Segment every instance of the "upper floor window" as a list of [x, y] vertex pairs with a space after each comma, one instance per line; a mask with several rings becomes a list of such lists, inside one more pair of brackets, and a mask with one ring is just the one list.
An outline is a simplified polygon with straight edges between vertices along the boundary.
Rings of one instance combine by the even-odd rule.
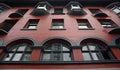
[[106, 17], [108, 16], [99, 9], [89, 9], [92, 14], [97, 17]]
[[77, 10], [81, 9], [79, 5], [71, 5], [71, 10], [76, 10], [79, 9]]
[[2, 24], [1, 22], [0, 29], [0, 34], [7, 34], [11, 29], [17, 22], [19, 20], [5, 20]]
[[108, 28], [117, 27], [117, 26], [112, 20], [108, 19], [98, 19], [101, 24], [104, 28]]
[[49, 14], [49, 10], [53, 7], [47, 2], [40, 2], [36, 4], [34, 10], [30, 13], [35, 16], [45, 15]]
[[55, 41], [56, 42], [51, 42], [46, 44], [44, 49], [43, 52], [42, 57], [42, 61], [71, 61], [72, 59], [71, 54], [71, 50], [69, 49], [69, 45], [63, 42]]
[[6, 4], [2, 3], [0, 3], [0, 13], [6, 10], [12, 8]]
[[91, 29], [92, 28], [88, 21], [89, 20], [83, 19], [77, 19], [77, 21], [79, 29]]
[[105, 46], [95, 42], [85, 42], [82, 46], [82, 51], [83, 57], [85, 61], [92, 60], [107, 60], [114, 59], [112, 55], [107, 49], [106, 47], [105, 49]]
[[63, 8], [54, 8], [54, 14], [63, 14]]
[[37, 29], [37, 25], [39, 21], [39, 19], [30, 19], [27, 23], [25, 27], [23, 28], [26, 29]]
[[53, 19], [52, 22], [52, 29], [64, 29], [64, 20], [62, 19]]
[[116, 14], [120, 14], [120, 7], [116, 6], [115, 6], [112, 8], [110, 9], [116, 13]]
[[3, 61], [29, 61], [30, 59], [30, 55], [32, 51], [31, 47], [30, 49], [31, 44], [29, 43], [20, 42], [18, 43], [17, 43], [13, 45], [8, 48], [7, 52], [5, 52], [3, 57], [2, 60]]
[[114, 2], [110, 4], [106, 7], [116, 13], [119, 17], [120, 15], [120, 2]]
[[72, 1], [70, 2], [65, 6], [68, 11], [68, 14], [73, 15], [83, 15], [87, 13], [83, 10], [83, 6], [78, 2], [76, 1]]
[[19, 9], [13, 13], [9, 15], [9, 17], [14, 18], [18, 17], [22, 17], [28, 10], [29, 9]]

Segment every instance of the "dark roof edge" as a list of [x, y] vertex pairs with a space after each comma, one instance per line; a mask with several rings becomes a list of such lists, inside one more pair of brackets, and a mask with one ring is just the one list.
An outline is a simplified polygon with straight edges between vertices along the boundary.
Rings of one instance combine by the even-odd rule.
[[[7, 4], [11, 6], [35, 6], [38, 2], [45, 1], [49, 2], [51, 5], [56, 6], [64, 6], [70, 2], [71, 1], [77, 1], [84, 6], [106, 6], [110, 4], [111, 3], [116, 2], [120, 2], [120, 0], [0, 0], [0, 2]], [[61, 2], [61, 3], [60, 4], [60, 2]]]

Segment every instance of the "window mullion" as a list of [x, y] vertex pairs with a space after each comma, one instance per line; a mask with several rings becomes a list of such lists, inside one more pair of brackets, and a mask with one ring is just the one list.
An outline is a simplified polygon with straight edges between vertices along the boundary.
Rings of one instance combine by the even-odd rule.
[[92, 56], [92, 51], [89, 49], [89, 45], [87, 43], [87, 47], [89, 52], [88, 53], [90, 54], [91, 60], [95, 60], [94, 59]]
[[12, 61], [15, 55], [16, 54], [19, 47], [19, 45], [17, 45], [17, 47], [15, 48], [17, 48], [13, 53], [12, 58], [11, 56], [10, 61]]

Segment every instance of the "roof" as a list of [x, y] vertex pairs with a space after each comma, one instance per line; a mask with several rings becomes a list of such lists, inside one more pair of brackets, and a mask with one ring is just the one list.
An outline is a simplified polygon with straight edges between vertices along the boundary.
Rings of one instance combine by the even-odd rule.
[[110, 3], [117, 2], [119, 1], [120, 3], [120, 0], [0, 0], [0, 2], [7, 4], [11, 6], [34, 6], [39, 2], [46, 1], [50, 3], [50, 4], [54, 6], [59, 5], [60, 6], [64, 6], [70, 2], [71, 1], [77, 1], [81, 3], [79, 4], [82, 4], [84, 6], [106, 6], [110, 4]]

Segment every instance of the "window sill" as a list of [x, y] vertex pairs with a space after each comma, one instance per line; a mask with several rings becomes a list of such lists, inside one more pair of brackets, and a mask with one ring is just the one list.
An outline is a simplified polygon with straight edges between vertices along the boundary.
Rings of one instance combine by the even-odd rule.
[[120, 60], [97, 60], [95, 61], [0, 61], [0, 64], [103, 64], [106, 63], [104, 64], [116, 63], [120, 63]]
[[23, 30], [38, 30], [36, 29], [20, 29]]
[[78, 28], [80, 30], [95, 30], [95, 28], [86, 28], [88, 29], [80, 28], [82, 29]]
[[53, 15], [65, 15], [65, 13], [50, 13]]
[[67, 30], [65, 28], [61, 29], [55, 29], [52, 28], [48, 30]]

